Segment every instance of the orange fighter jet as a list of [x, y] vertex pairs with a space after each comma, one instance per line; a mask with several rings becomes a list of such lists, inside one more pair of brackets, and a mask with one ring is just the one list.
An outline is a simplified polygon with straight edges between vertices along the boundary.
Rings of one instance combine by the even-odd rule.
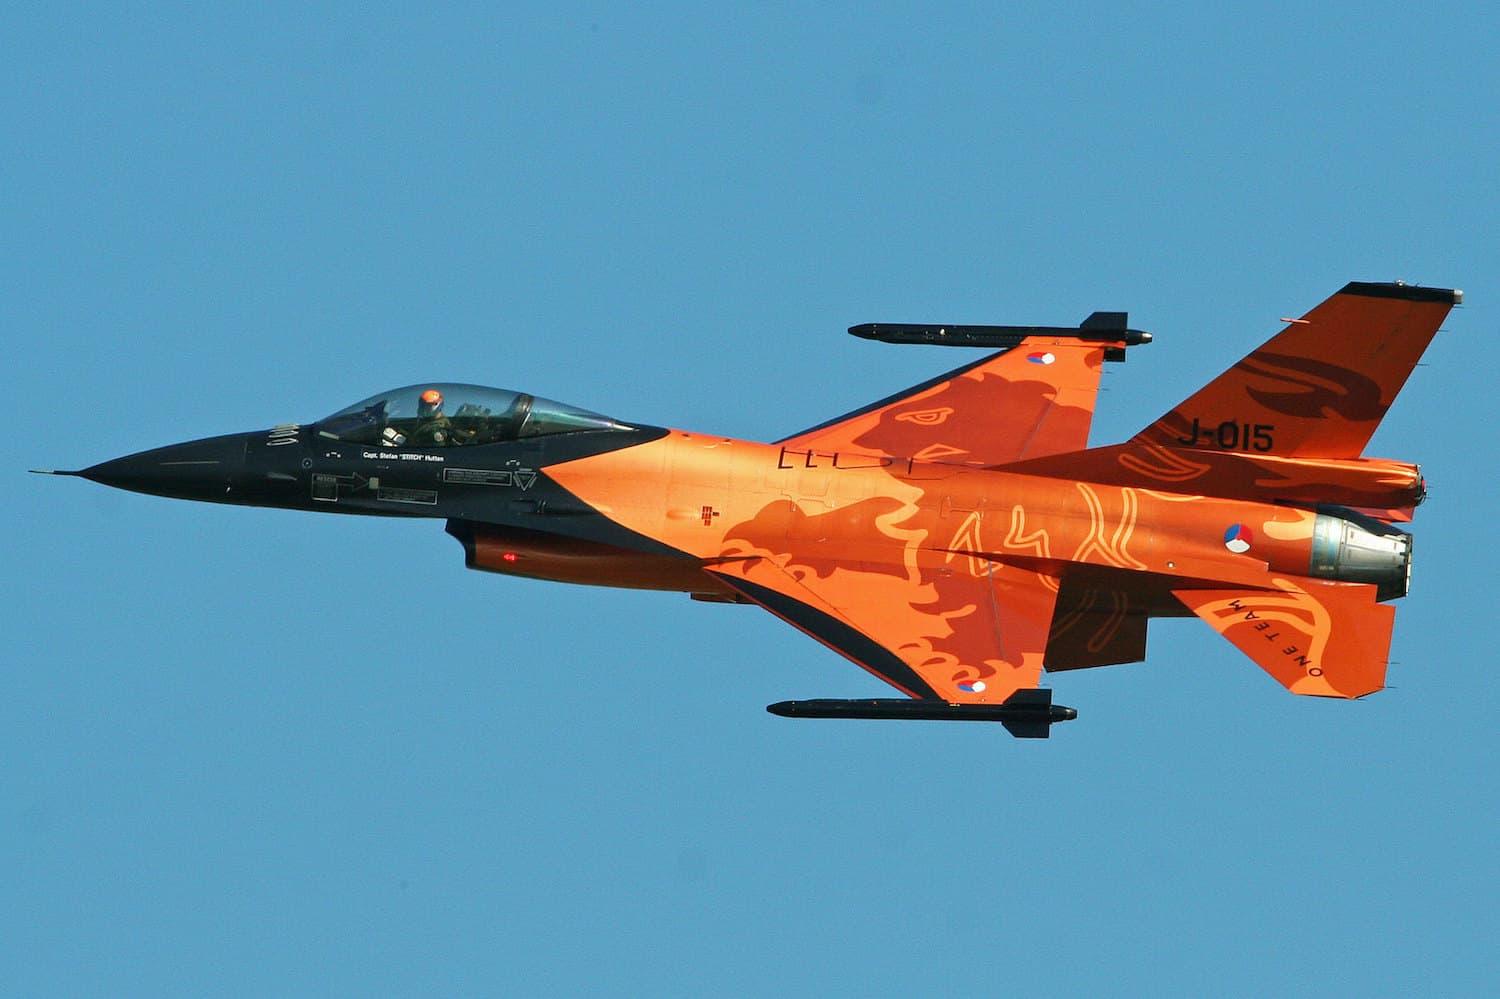
[[566, 582], [681, 591], [703, 601], [758, 604], [901, 691], [907, 698], [781, 702], [768, 710], [787, 716], [1001, 720], [1016, 736], [1046, 737], [1052, 722], [1077, 716], [1037, 686], [1043, 673], [1143, 660], [1151, 617], [1198, 615], [1292, 693], [1356, 699], [1384, 686], [1394, 613], [1387, 602], [1408, 592], [1412, 538], [1399, 528], [1425, 496], [1417, 465], [1362, 455], [1368, 440], [1461, 292], [1396, 284], [1351, 283], [1122, 444], [1087, 447], [1102, 365], [1151, 340], [1117, 313], [1095, 313], [1077, 328], [866, 324], [849, 332], [871, 340], [989, 348], [981, 359], [856, 411], [769, 444], [627, 423], [529, 395], [469, 385], [425, 383], [375, 396], [318, 422], [176, 444], [68, 473], [131, 490], [183, 498], [350, 513], [444, 518], [472, 568]]

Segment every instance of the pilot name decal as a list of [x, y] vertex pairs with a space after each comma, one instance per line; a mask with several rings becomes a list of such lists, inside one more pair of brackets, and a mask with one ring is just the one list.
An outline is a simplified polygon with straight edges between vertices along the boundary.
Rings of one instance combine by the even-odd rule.
[[412, 452], [368, 451], [361, 451], [361, 457], [365, 459], [384, 460], [439, 462], [444, 462], [445, 458], [440, 455]]

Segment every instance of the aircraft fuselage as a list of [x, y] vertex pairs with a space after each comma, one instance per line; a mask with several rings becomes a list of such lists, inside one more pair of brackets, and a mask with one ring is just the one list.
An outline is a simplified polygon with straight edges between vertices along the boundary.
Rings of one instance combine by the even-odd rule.
[[423, 383], [374, 395], [315, 423], [200, 440], [116, 459], [73, 474], [130, 490], [207, 501], [353, 514], [444, 519], [473, 569], [568, 582], [689, 592], [701, 600], [758, 604], [919, 702], [792, 700], [772, 709], [796, 717], [1001, 719], [1015, 734], [1034, 738], [1071, 714], [1038, 685], [1042, 673], [1142, 661], [1150, 617], [1196, 614], [1293, 694], [1359, 698], [1384, 687], [1395, 615], [1386, 602], [1408, 592], [1412, 537], [1395, 525], [1409, 521], [1427, 491], [1417, 465], [1365, 456], [1365, 447], [1446, 315], [1463, 298], [1458, 290], [1352, 282], [1121, 444], [1088, 447], [1102, 367], [1152, 339], [1120, 313], [1095, 312], [1075, 328], [875, 324], [850, 329], [867, 340], [986, 347], [995, 353], [772, 444], [618, 422], [599, 413], [515, 391], [461, 383]]
[[[947, 464], [808, 450], [659, 428], [579, 433], [470, 447], [392, 448], [322, 439], [314, 426], [290, 425], [185, 443], [105, 462], [80, 474], [109, 485], [177, 498], [337, 513], [446, 519], [465, 546], [470, 568], [566, 582], [732, 596], [733, 592], [702, 569], [729, 562], [765, 557], [825, 575], [840, 572], [900, 574], [914, 569], [917, 552], [935, 553], [971, 572], [980, 561], [996, 557], [1055, 576], [1070, 566], [1125, 573], [1162, 592], [1149, 614], [1183, 613], [1167, 593], [1186, 582], [1250, 583], [1268, 569], [1295, 575], [1345, 576], [1312, 571], [1318, 522], [1343, 519], [1289, 506]], [[1232, 525], [1245, 525], [1256, 540], [1253, 554], [1225, 548], [1224, 533]], [[1391, 587], [1406, 578], [1405, 550], [1393, 554], [1385, 580]]]

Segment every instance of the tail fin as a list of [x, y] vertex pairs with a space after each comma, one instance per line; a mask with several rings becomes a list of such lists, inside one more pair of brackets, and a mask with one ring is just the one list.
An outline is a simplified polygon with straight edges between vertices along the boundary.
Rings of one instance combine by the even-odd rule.
[[1295, 457], [1358, 458], [1451, 307], [1463, 300], [1461, 291], [1404, 285], [1353, 282], [1309, 312], [1133, 438], [1132, 444]]
[[1125, 347], [1150, 341], [1150, 334], [1127, 329], [1125, 313], [1095, 313], [1077, 328], [869, 324], [849, 329], [853, 335], [895, 343], [926, 343], [959, 346], [1003, 347], [999, 352], [860, 409], [777, 442], [793, 452], [843, 453], [986, 466], [1086, 448], [1103, 361], [1123, 359]]

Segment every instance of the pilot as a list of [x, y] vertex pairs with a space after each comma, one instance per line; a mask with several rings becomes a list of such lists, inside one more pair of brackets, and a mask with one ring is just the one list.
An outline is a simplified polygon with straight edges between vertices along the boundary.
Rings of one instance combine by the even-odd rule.
[[421, 393], [418, 400], [417, 415], [417, 423], [407, 439], [408, 444], [416, 446], [445, 446], [452, 442], [452, 431], [450, 418], [443, 412], [444, 400], [442, 392], [435, 388], [428, 388]]

